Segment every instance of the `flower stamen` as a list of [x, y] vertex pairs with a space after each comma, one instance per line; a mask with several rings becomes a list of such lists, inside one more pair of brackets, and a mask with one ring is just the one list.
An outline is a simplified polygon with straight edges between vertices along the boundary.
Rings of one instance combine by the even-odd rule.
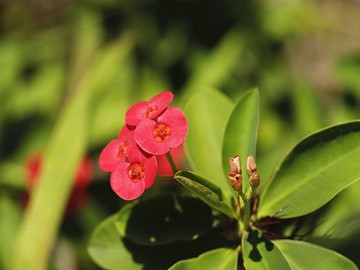
[[138, 183], [145, 175], [144, 168], [142, 164], [138, 163], [132, 163], [128, 172], [128, 175], [131, 180], [135, 183]]
[[164, 142], [168, 140], [169, 139], [171, 135], [171, 131], [170, 127], [164, 124], [160, 123], [161, 124], [157, 124], [153, 131], [153, 135], [156, 141], [160, 142]]
[[117, 157], [120, 159], [125, 159], [127, 156], [127, 154], [131, 146], [127, 141], [125, 143], [120, 145], [118, 149], [118, 152]]
[[149, 106], [147, 109], [147, 110], [143, 115], [144, 118], [151, 118], [153, 114], [157, 112], [158, 108], [158, 106]]

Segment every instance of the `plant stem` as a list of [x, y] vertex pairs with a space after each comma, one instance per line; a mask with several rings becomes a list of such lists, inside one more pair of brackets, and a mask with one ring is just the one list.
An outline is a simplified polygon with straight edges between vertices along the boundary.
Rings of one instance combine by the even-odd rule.
[[169, 151], [167, 154], [166, 152], [166, 157], [169, 162], [170, 165], [174, 174], [178, 171], [175, 164], [173, 159]]
[[242, 224], [241, 225], [242, 230], [247, 230], [249, 226], [250, 220], [250, 198], [240, 190], [239, 194], [241, 199], [243, 203], [243, 209], [241, 217]]
[[247, 200], [245, 201], [244, 202], [244, 218], [243, 216], [244, 220], [243, 219], [244, 226], [244, 230], [247, 230], [249, 226], [250, 218], [250, 202], [251, 201]]

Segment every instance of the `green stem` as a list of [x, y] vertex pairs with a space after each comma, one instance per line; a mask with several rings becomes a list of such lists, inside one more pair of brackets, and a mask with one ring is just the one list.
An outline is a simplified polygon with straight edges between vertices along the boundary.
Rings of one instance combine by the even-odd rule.
[[170, 165], [174, 174], [178, 171], [175, 164], [173, 159], [169, 151], [167, 154], [166, 152], [166, 157], [169, 162]]
[[249, 228], [250, 216], [250, 201], [248, 200], [246, 201], [244, 201], [244, 218], [243, 216], [244, 220], [243, 219], [244, 226], [244, 230], [247, 230]]
[[249, 228], [250, 218], [250, 198], [240, 190], [239, 193], [241, 199], [243, 203], [243, 209], [241, 217], [242, 227], [241, 225], [242, 230], [246, 230]]

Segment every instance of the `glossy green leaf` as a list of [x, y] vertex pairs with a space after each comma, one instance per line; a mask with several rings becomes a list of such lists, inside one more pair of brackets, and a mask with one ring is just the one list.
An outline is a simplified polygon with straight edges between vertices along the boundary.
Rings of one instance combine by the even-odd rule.
[[278, 169], [269, 184], [261, 195], [258, 215], [259, 217], [270, 216], [277, 216], [283, 218], [289, 218], [304, 215], [313, 211], [324, 205], [343, 189], [360, 179], [360, 172], [359, 168], [360, 160], [360, 121], [354, 121], [330, 127], [311, 135], [300, 142], [288, 155]]
[[258, 230], [254, 229], [255, 230], [245, 231], [242, 238], [242, 249], [244, 265], [246, 269], [267, 270], [271, 269], [292, 270], [292, 269], [282, 253], [271, 241]]
[[195, 195], [211, 207], [233, 218], [235, 217], [235, 214], [229, 206], [229, 205], [223, 202], [223, 195], [221, 189], [217, 186], [208, 180], [192, 172], [186, 171], [180, 171], [175, 174], [174, 179], [176, 180], [184, 186], [189, 190]]
[[[301, 241], [287, 240], [277, 240], [273, 242], [280, 250], [284, 255], [293, 270], [313, 269], [320, 270], [336, 269], [339, 270], [356, 270], [358, 269], [354, 263], [345, 257], [331, 250], [312, 244]], [[279, 268], [271, 268], [274, 269], [281, 269]]]
[[199, 256], [200, 257], [180, 261], [173, 265], [169, 270], [183, 270], [204, 269], [230, 270], [237, 270], [237, 264], [239, 251], [238, 249], [222, 248], [218, 249], [212, 250], [204, 253]]
[[181, 260], [195, 257], [209, 250], [229, 245], [229, 239], [224, 237], [223, 233], [213, 229], [213, 217], [211, 209], [206, 205], [196, 198], [171, 195], [156, 197], [134, 204], [126, 205], [116, 214], [108, 218], [97, 226], [90, 238], [88, 251], [92, 259], [101, 267], [107, 269], [167, 269], [175, 263]]
[[316, 227], [312, 233], [312, 236], [323, 238], [324, 236], [328, 239], [341, 239], [345, 241], [345, 239], [351, 237], [355, 234], [360, 231], [360, 222], [359, 207], [360, 181], [357, 182], [348, 187], [332, 200], [324, 213], [322, 212], [321, 221]]
[[[243, 172], [246, 172], [245, 162], [247, 156], [252, 155], [255, 157], [256, 151], [256, 145], [259, 117], [259, 93], [257, 89], [248, 92], [239, 99], [228, 120], [225, 132], [222, 155], [222, 160], [224, 172], [226, 175], [229, 171], [229, 158], [239, 154], [242, 162], [242, 168]], [[243, 189], [246, 190], [249, 185], [248, 181], [248, 177], [246, 173], [243, 173]]]
[[225, 177], [223, 172], [221, 156], [222, 152], [222, 145], [226, 122], [233, 106], [231, 101], [225, 96], [218, 91], [209, 89], [208, 91], [202, 91], [192, 96], [189, 100], [185, 107], [185, 112], [189, 127], [189, 133], [186, 140], [187, 152], [190, 163], [195, 172], [203, 176], [216, 185], [220, 187], [224, 194], [224, 201], [230, 202], [230, 198], [233, 193], [229, 183]]
[[93, 261], [101, 267], [105, 269], [111, 269], [115, 270], [122, 269], [142, 269], [142, 265], [137, 263], [133, 261], [132, 255], [125, 247], [122, 239], [115, 225], [120, 216], [122, 212], [120, 212], [109, 217], [103, 221], [99, 224], [91, 235], [88, 247], [88, 252]]
[[[212, 230], [213, 217], [210, 209], [207, 205], [193, 197], [183, 197], [172, 195], [163, 195], [140, 202], [127, 211], [123, 211], [117, 222], [117, 229], [122, 228], [125, 224], [125, 233], [123, 236], [129, 239], [136, 244], [147, 246], [157, 246], [179, 241], [189, 241], [198, 237]], [[121, 217], [125, 214], [125, 218]]]

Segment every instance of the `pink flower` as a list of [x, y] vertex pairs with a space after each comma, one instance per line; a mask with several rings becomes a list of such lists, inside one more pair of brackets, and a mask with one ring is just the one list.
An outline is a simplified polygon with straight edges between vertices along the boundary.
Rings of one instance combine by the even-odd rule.
[[127, 125], [134, 126], [138, 125], [141, 120], [146, 119], [154, 119], [164, 112], [164, 111], [168, 106], [171, 102], [173, 98], [173, 94], [169, 91], [165, 91], [155, 96], [151, 99], [147, 101], [138, 102], [128, 109], [125, 116], [125, 120]]
[[134, 139], [134, 130], [130, 130], [127, 125], [124, 125], [119, 135], [118, 139], [115, 139], [109, 142], [102, 151], [99, 158], [99, 164], [101, 169], [106, 172], [112, 172], [118, 164], [127, 159], [129, 155], [135, 152], [140, 151], [138, 148]]
[[125, 200], [132, 200], [137, 198], [143, 194], [144, 190], [150, 188], [153, 184], [155, 180], [157, 168], [157, 164], [155, 156], [147, 156], [138, 151], [138, 155], [133, 155], [129, 156], [127, 161], [122, 161], [116, 166], [111, 175], [110, 179], [110, 183], [111, 187], [116, 194], [120, 197]]
[[110, 183], [112, 189], [118, 196], [125, 200], [132, 200], [138, 198], [144, 191], [152, 186], [155, 180], [157, 169], [157, 158], [153, 155], [161, 155], [165, 154], [171, 149], [181, 146], [184, 141], [188, 131], [188, 127], [184, 113], [180, 109], [172, 107], [168, 107], [173, 98], [173, 94], [169, 90], [155, 96], [148, 101], [144, 101], [137, 103], [128, 109], [125, 118], [126, 123], [122, 129], [118, 138], [109, 142], [100, 154], [99, 161], [100, 168], [104, 171], [111, 172]]
[[162, 155], [168, 152], [171, 148], [175, 148], [181, 145], [184, 141], [187, 135], [188, 129], [186, 118], [184, 114], [180, 109], [173, 107], [168, 107], [161, 115], [157, 117], [157, 121], [150, 119], [145, 119], [140, 122], [137, 126], [135, 130], [134, 137], [136, 142], [140, 147], [142, 149], [148, 153], [155, 155]]
[[144, 191], [152, 186], [155, 180], [157, 168], [157, 162], [155, 157], [144, 152], [139, 148], [134, 139], [134, 130], [130, 128], [125, 124], [119, 135], [119, 138], [111, 141], [102, 151], [99, 158], [99, 164], [101, 169], [107, 172], [112, 172], [110, 178], [110, 185], [113, 191], [120, 197], [125, 200], [132, 200], [138, 198]]

